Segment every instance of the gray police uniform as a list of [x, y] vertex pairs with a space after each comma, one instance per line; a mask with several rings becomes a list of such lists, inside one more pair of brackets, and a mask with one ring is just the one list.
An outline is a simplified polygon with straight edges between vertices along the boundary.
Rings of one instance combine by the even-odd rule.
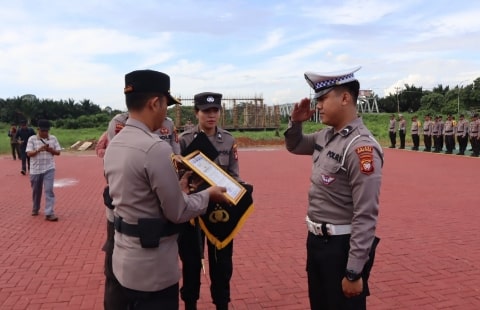
[[[239, 170], [238, 157], [235, 140], [231, 133], [221, 128], [217, 127], [217, 130], [214, 136], [210, 136], [209, 139], [212, 143], [219, 153], [218, 157], [213, 161], [226, 171], [231, 176], [241, 183], [242, 181], [239, 176]], [[182, 133], [179, 138], [179, 142], [181, 150], [185, 149], [189, 146], [200, 130], [197, 124], [191, 129]]]
[[[204, 233], [199, 236], [199, 227], [194, 227], [188, 223], [180, 235], [179, 242], [180, 247], [179, 252], [183, 265], [182, 271], [183, 275], [183, 285], [181, 289], [181, 298], [185, 301], [187, 310], [199, 299], [200, 289], [201, 260], [203, 256]], [[209, 262], [209, 271], [211, 283], [210, 288], [213, 303], [217, 305], [217, 309], [226, 309], [227, 305], [230, 301], [230, 285], [229, 283], [233, 273], [233, 264], [232, 260], [233, 252], [233, 240], [226, 246], [219, 251], [210, 241], [207, 241]], [[216, 134], [208, 138], [218, 152], [218, 156], [215, 158], [214, 162], [235, 179], [240, 182], [244, 182], [240, 179], [239, 172], [238, 155], [235, 141], [233, 136], [227, 131], [217, 127]], [[182, 151], [186, 149], [192, 142], [200, 131], [199, 126], [197, 125], [191, 129], [182, 133], [179, 138], [180, 146]], [[199, 245], [199, 237], [201, 241]]]
[[447, 154], [452, 154], [453, 150], [455, 146], [454, 133], [454, 128], [453, 121], [449, 119], [450, 120], [445, 121], [443, 129], [443, 134], [445, 139], [446, 151]]
[[457, 139], [459, 146], [459, 151], [458, 155], [464, 155], [468, 142], [468, 121], [464, 119], [462, 119], [458, 121], [456, 133]]
[[313, 164], [309, 196], [308, 217], [311, 222], [320, 224], [351, 225], [350, 250], [348, 258], [347, 269], [361, 273], [369, 257], [369, 253], [374, 237], [378, 213], [379, 204], [378, 200], [382, 173], [383, 157], [382, 149], [365, 126], [359, 117], [336, 133], [333, 128], [326, 128], [316, 133], [303, 135], [301, 123], [290, 122], [289, 127], [285, 133], [286, 148], [292, 153], [302, 155], [313, 155]]
[[425, 147], [424, 151], [431, 151], [432, 143], [433, 123], [431, 120], [427, 120], [426, 122], [425, 120], [423, 127], [424, 143]]
[[412, 150], [414, 150], [418, 151], [419, 149], [419, 121], [417, 120], [413, 120], [411, 126], [411, 134], [413, 145]]
[[142, 123], [129, 117], [123, 130], [111, 140], [106, 152], [104, 167], [115, 209], [116, 222], [115, 243], [113, 255], [113, 271], [118, 280], [124, 287], [139, 291], [152, 292], [159, 291], [178, 283], [180, 275], [178, 261], [177, 235], [173, 234], [160, 237], [157, 246], [149, 244], [147, 248], [142, 245], [141, 238], [124, 233], [117, 229], [117, 219], [120, 219], [121, 227], [134, 225], [139, 226], [139, 221], [151, 219], [160, 220], [164, 225], [168, 222], [181, 223], [204, 213], [208, 207], [209, 193], [205, 191], [189, 195], [183, 193], [178, 182], [178, 176], [172, 162], [172, 149], [168, 144], [153, 133]]
[[161, 139], [169, 143], [172, 148], [174, 154], [179, 155], [180, 153], [180, 147], [179, 143], [177, 130], [172, 119], [168, 117], [167, 116], [164, 122], [163, 121], [162, 127], [154, 131]]

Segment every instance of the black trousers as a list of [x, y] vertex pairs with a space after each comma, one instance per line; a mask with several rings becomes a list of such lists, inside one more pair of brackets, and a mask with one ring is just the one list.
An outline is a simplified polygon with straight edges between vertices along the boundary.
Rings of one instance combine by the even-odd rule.
[[389, 135], [391, 143], [391, 147], [395, 147], [396, 145], [396, 132], [389, 132]]
[[16, 160], [17, 156], [20, 160], [21, 158], [20, 152], [20, 148], [18, 144], [18, 143], [11, 143], [11, 150], [13, 159]]
[[468, 134], [465, 135], [467, 136], [457, 136], [457, 140], [459, 145], [459, 153], [463, 155], [466, 150], [468, 143]]
[[[201, 259], [203, 252], [203, 245], [205, 242], [205, 235], [195, 226], [186, 223], [184, 228], [180, 234], [178, 243], [179, 245], [179, 253], [182, 263], [182, 268], [183, 284], [180, 290], [181, 299], [187, 303], [195, 302], [199, 299], [201, 282]], [[230, 301], [230, 282], [233, 272], [233, 263], [232, 259], [233, 253], [233, 241], [224, 248], [219, 250], [210, 242], [207, 239], [209, 272], [211, 282], [210, 291], [213, 303], [218, 306], [226, 306]]]
[[379, 239], [375, 239], [370, 255], [370, 259], [366, 264], [362, 273], [363, 286], [363, 291], [359, 296], [348, 298], [343, 294], [341, 282], [345, 274], [348, 258], [350, 235], [331, 236], [323, 237], [308, 233], [307, 242], [307, 265], [308, 287], [310, 304], [311, 310], [359, 310], [366, 309], [366, 297], [369, 296], [368, 280], [373, 263], [375, 254], [375, 249]]
[[480, 140], [477, 139], [477, 137], [470, 137], [470, 142], [472, 147], [472, 151], [473, 155], [478, 156], [480, 152]]
[[151, 292], [138, 291], [130, 289], [123, 287], [125, 298], [129, 301], [127, 310], [178, 310], [179, 306], [178, 293], [179, 287], [178, 283], [159, 291]]
[[30, 157], [28, 157], [26, 151], [26, 147], [24, 148], [20, 147], [20, 154], [22, 163], [21, 166], [22, 167], [21, 170], [23, 171], [27, 171], [27, 166], [29, 171], [30, 169]]
[[128, 300], [123, 288], [115, 276], [113, 272], [112, 263], [112, 257], [114, 245], [114, 227], [113, 222], [107, 221], [107, 239], [102, 249], [105, 253], [104, 271], [105, 277], [104, 305], [104, 310], [127, 310], [129, 305], [129, 300]]
[[405, 148], [405, 142], [406, 132], [404, 130], [400, 130], [399, 132], [400, 144], [400, 148], [403, 149]]
[[419, 135], [417, 134], [412, 134], [411, 136], [412, 138], [413, 146], [412, 150], [419, 150]]
[[433, 136], [434, 146], [434, 151], [436, 152], [440, 152], [442, 150], [443, 144], [443, 137], [441, 141], [441, 138], [439, 138], [443, 136], [435, 135]]
[[453, 135], [445, 135], [445, 142], [446, 150], [448, 153], [452, 153], [455, 146], [455, 140]]
[[430, 135], [424, 135], [424, 140], [425, 150], [427, 151], [431, 151], [432, 145], [432, 136]]

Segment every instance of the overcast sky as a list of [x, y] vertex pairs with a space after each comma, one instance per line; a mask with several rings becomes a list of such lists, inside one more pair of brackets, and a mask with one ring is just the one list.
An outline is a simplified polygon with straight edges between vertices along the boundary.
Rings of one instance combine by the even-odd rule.
[[10, 98], [31, 93], [42, 99], [88, 99], [100, 106], [125, 110], [123, 90], [125, 74], [136, 69], [153, 69], [170, 74], [172, 95], [191, 98], [197, 92], [210, 91], [223, 93], [224, 97], [243, 97], [262, 96], [268, 105], [296, 102], [311, 94], [303, 75], [305, 71], [328, 72], [363, 66], [356, 74], [362, 89], [370, 89], [382, 97], [395, 92], [395, 88], [408, 84], [429, 89], [440, 84], [453, 86], [471, 84], [480, 74], [480, 1], [472, 0], [445, 1], [327, 0], [296, 1], [244, 0], [143, 0], [139, 1], [109, 0], [58, 1], [34, 0], [0, 0], [0, 98]]

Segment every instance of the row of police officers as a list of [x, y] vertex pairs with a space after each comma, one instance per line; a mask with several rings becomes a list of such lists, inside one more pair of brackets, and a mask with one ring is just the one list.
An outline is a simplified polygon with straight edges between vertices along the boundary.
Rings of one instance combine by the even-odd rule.
[[[456, 122], [455, 117], [449, 114], [444, 122], [442, 115], [432, 118], [430, 114], [425, 115], [423, 125], [417, 116], [413, 116], [410, 129], [413, 146], [412, 150], [418, 151], [420, 146], [420, 140], [423, 136], [424, 151], [438, 153], [442, 152], [445, 146], [445, 154], [453, 154], [458, 142], [458, 155], [464, 155], [467, 150], [468, 143], [470, 142], [472, 152], [471, 156], [478, 157], [480, 149], [480, 122], [477, 112], [468, 121], [462, 113]], [[400, 113], [398, 121], [392, 113], [389, 123], [389, 135], [391, 143], [390, 147], [395, 149], [397, 127], [398, 128], [401, 144], [400, 149], [405, 148], [405, 143], [406, 121]]]

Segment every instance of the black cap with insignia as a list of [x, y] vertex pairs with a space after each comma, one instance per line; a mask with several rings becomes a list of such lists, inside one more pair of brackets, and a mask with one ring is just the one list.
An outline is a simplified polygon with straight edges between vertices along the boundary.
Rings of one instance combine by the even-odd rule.
[[152, 70], [137, 70], [129, 73], [125, 75], [125, 85], [124, 92], [127, 97], [129, 94], [140, 93], [161, 93], [166, 95], [168, 99], [168, 105], [179, 104], [181, 103], [170, 94], [170, 78], [167, 74], [160, 72]]
[[222, 108], [221, 104], [222, 94], [218, 93], [210, 92], [205, 92], [194, 95], [194, 107], [200, 110], [205, 110], [211, 108], [216, 108], [220, 109]]
[[346, 84], [355, 81], [357, 81], [353, 74], [361, 68], [360, 66], [355, 68], [338, 72], [324, 73], [305, 72], [304, 76], [307, 82], [310, 86], [315, 92], [314, 98], [316, 99], [326, 94], [336, 86]]

